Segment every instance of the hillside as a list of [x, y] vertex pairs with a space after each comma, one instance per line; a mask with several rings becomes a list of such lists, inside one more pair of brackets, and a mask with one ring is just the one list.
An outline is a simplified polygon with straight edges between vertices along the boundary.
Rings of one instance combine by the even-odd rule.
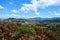
[[[60, 18], [47, 18], [49, 19], [45, 18], [32, 18], [31, 20], [29, 19], [15, 18], [7, 18], [9, 19], [0, 20], [0, 39], [2, 40], [2, 38], [6, 39], [7, 40], [21, 40], [19, 39], [24, 40], [34, 40], [32, 39], [37, 40], [44, 40], [42, 39], [47, 40], [60, 40]], [[38, 21], [37, 22], [37, 20], [38, 20]], [[41, 21], [42, 20], [44, 21]], [[47, 22], [47, 20], [48, 20], [48, 21]], [[4, 34], [4, 35], [3, 36], [3, 34]]]

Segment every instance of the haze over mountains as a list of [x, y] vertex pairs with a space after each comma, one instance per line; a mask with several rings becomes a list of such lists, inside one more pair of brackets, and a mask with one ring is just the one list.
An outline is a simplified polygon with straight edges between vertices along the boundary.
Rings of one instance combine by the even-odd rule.
[[38, 18], [33, 18], [29, 19], [34, 21], [35, 20], [36, 21], [41, 21], [39, 22], [44, 21], [59, 21], [60, 19], [60, 17], [48, 18], [42, 18], [36, 17]]
[[28, 19], [22, 18], [13, 18], [1, 19], [0, 20], [7, 20], [18, 21], [18, 22], [21, 21], [31, 21], [42, 22], [51, 22], [56, 21], [60, 21], [60, 17], [48, 18], [44, 18], [36, 17], [34, 18], [26, 18]]

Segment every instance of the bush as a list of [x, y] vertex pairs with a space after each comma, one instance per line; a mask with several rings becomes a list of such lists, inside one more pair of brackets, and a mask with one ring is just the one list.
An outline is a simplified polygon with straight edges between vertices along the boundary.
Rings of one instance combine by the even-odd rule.
[[29, 36], [30, 35], [34, 36], [36, 34], [36, 30], [35, 32], [34, 28], [30, 27], [20, 27], [19, 30], [19, 32], [17, 32], [15, 37], [14, 40], [18, 39], [20, 37], [24, 34], [27, 34]]
[[21, 27], [20, 29], [20, 33], [23, 34], [34, 35], [36, 34], [36, 32], [33, 28], [29, 27]]

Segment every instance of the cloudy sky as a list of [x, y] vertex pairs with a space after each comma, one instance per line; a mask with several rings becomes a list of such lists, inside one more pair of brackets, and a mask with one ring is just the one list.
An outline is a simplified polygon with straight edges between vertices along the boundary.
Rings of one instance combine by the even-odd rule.
[[60, 17], [60, 0], [0, 0], [0, 18], [29, 18], [38, 17], [47, 18], [56, 17]]

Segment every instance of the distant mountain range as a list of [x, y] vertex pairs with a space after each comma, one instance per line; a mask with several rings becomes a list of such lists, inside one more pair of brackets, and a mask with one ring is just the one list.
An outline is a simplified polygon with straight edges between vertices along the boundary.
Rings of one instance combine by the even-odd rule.
[[48, 18], [43, 18], [38, 17], [34, 18], [30, 18], [29, 20], [41, 22], [51, 22], [56, 21], [60, 21], [60, 17]]
[[27, 19], [19, 18], [11, 18], [5, 19], [5, 21], [9, 21], [8, 20], [20, 22], [21, 21], [31, 21], [42, 22], [60, 22], [60, 17], [48, 18], [43, 18], [37, 17], [35, 18], [31, 18]]

